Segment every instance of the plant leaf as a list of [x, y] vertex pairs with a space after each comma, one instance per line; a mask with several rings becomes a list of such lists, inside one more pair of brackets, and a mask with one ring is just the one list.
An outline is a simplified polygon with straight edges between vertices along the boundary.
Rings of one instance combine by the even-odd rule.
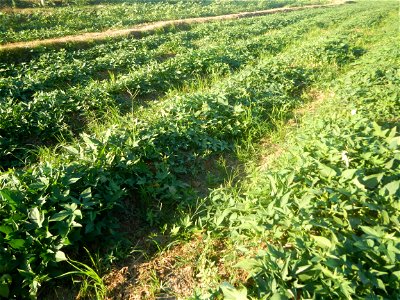
[[324, 248], [330, 248], [332, 245], [331, 241], [328, 239], [322, 236], [317, 236], [311, 235], [311, 236], [317, 244], [319, 247]]
[[220, 289], [222, 290], [224, 297], [225, 300], [247, 300], [247, 292], [246, 288], [244, 288], [240, 290], [235, 289], [233, 286], [226, 282], [225, 282], [221, 284]]
[[39, 209], [36, 207], [35, 207], [31, 209], [28, 214], [28, 218], [40, 228], [41, 228], [44, 220], [44, 215], [40, 213]]
[[26, 240], [20, 239], [14, 239], [10, 241], [8, 241], [9, 245], [15, 249], [20, 249], [24, 247], [25, 241]]
[[57, 251], [55, 255], [56, 262], [64, 261], [68, 260], [67, 259], [64, 252], [62, 251]]
[[279, 293], [275, 293], [271, 296], [270, 300], [288, 300], [289, 298], [285, 295], [283, 295]]

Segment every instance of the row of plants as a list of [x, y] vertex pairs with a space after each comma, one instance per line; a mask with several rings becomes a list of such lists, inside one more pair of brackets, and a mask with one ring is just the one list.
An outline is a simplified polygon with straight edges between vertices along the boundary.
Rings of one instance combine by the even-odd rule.
[[[241, 36], [232, 41], [223, 35], [197, 49], [184, 49], [173, 57], [163, 61], [155, 60], [124, 73], [113, 76], [108, 80], [94, 80], [74, 86], [68, 89], [39, 90], [29, 97], [29, 89], [9, 89], [8, 92], [20, 93], [19, 97], [7, 97], [2, 103], [0, 120], [1, 130], [2, 167], [6, 167], [22, 165], [31, 152], [32, 146], [51, 144], [60, 139], [69, 140], [74, 135], [82, 131], [94, 117], [104, 115], [107, 111], [109, 106], [131, 107], [134, 95], [142, 98], [151, 95], [162, 95], [172, 88], [191, 81], [195, 82], [199, 76], [216, 73], [228, 73], [234, 71], [263, 54], [269, 53], [273, 54], [283, 50], [294, 38], [303, 35], [311, 29], [310, 24], [317, 24], [321, 26], [326, 23], [333, 25], [330, 18], [326, 18], [325, 14], [331, 15], [334, 11], [328, 11], [310, 20], [307, 18], [284, 28], [280, 29], [281, 20], [277, 18], [278, 29], [268, 34], [257, 36], [252, 29], [247, 36], [241, 24], [232, 27], [233, 32], [242, 31]], [[342, 17], [336, 17], [336, 22], [354, 13], [357, 9], [352, 8], [348, 11], [342, 10]], [[255, 24], [255, 32], [259, 32], [258, 22], [265, 23], [261, 17]], [[293, 15], [297, 19], [298, 13]], [[308, 16], [308, 12], [303, 13]]]
[[346, 73], [333, 81], [320, 87], [327, 89], [325, 103], [313, 113], [308, 112], [297, 129], [292, 129], [281, 142], [280, 156], [267, 166], [258, 166], [247, 179], [236, 186], [229, 186], [214, 190], [205, 203], [205, 211], [196, 231], [208, 232], [212, 239], [224, 241], [227, 245], [234, 245], [237, 252], [236, 261], [229, 260], [233, 255], [220, 250], [211, 254], [214, 260], [226, 263], [226, 267], [244, 271], [248, 279], [233, 278], [231, 283], [224, 282], [218, 290], [194, 298], [221, 299], [395, 299], [400, 298], [400, 212], [399, 208], [400, 190], [400, 101], [399, 51], [396, 46], [400, 41], [391, 29], [380, 33], [380, 39], [364, 56], [348, 67]]
[[[250, 2], [234, 1], [215, 1], [204, 3], [201, 1], [180, 1], [173, 3], [163, 1], [151, 2], [141, 2], [137, 1], [129, 3], [113, 4], [98, 6], [72, 7], [66, 7], [47, 10], [37, 10], [26, 12], [22, 11], [0, 12], [0, 44], [5, 43], [49, 38], [62, 36], [85, 32], [98, 31], [114, 28], [124, 28], [135, 25], [148, 22], [203, 16], [212, 16], [245, 11], [251, 11], [272, 8], [289, 4], [295, 4], [296, 2], [292, 0], [275, 0], [271, 1], [258, 0]], [[313, 0], [310, 0], [305, 2], [313, 3]]]
[[[322, 11], [311, 11], [307, 13], [300, 12], [253, 20], [245, 20], [212, 24], [198, 26], [189, 31], [148, 36], [141, 40], [126, 39], [122, 41], [106, 43], [83, 50], [73, 51], [68, 51], [64, 49], [60, 51], [46, 52], [37, 58], [27, 62], [20, 62], [16, 64], [3, 64], [1, 69], [0, 96], [16, 98], [14, 100], [29, 102], [36, 91], [49, 91], [55, 89], [83, 83], [101, 77], [108, 77], [104, 73], [110, 72], [115, 75], [133, 71], [142, 65], [155, 61], [163, 60], [181, 53], [187, 51], [187, 48], [198, 48], [205, 44], [218, 44], [222, 42], [227, 43], [229, 39], [246, 40], [258, 35], [263, 34], [270, 30], [277, 30], [306, 18], [311, 18]], [[316, 23], [321, 27], [334, 24], [344, 17], [337, 13], [336, 22], [332, 17], [326, 18], [322, 15], [317, 19], [310, 21]], [[386, 14], [382, 11], [375, 11], [375, 19], [378, 20]], [[297, 27], [303, 26], [307, 20], [303, 20]], [[299, 27], [298, 34], [302, 33]]]
[[65, 87], [66, 84], [73, 85], [84, 82], [96, 77], [99, 72], [125, 73], [147, 63], [152, 60], [162, 59], [185, 51], [189, 48], [197, 48], [212, 41], [215, 45], [222, 39], [247, 39], [259, 34], [263, 34], [270, 30], [277, 30], [306, 18], [310, 18], [321, 12], [311, 11], [307, 13], [294, 12], [286, 15], [276, 15], [269, 18], [246, 19], [235, 22], [229, 21], [221, 23], [213, 23], [198, 25], [187, 30], [171, 29], [167, 32], [162, 32], [150, 35], [138, 40], [130, 38], [117, 41], [110, 41], [82, 49], [72, 50], [47, 51], [28, 61], [9, 62], [2, 64], [1, 69], [0, 96], [7, 96], [28, 101], [33, 92], [40, 90], [49, 90], [59, 87]]
[[[186, 1], [178, 0], [44, 0], [44, 6], [54, 7], [61, 6], [73, 6], [77, 5], [81, 6], [86, 5], [92, 5], [101, 4], [105, 5], [110, 4], [119, 4], [154, 3], [164, 3], [175, 4], [180, 3], [195, 2], [199, 4], [205, 5], [209, 5], [215, 2], [224, 3], [230, 0], [184, 0]], [[35, 7], [43, 6], [40, 0], [6, 0], [6, 3], [1, 3], [0, 7], [26, 8], [30, 7], [34, 8]], [[303, 5], [309, 3], [307, 0], [275, 0], [271, 7], [280, 7], [284, 5], [292, 4]], [[258, 4], [261, 8], [266, 4], [267, 0], [263, 1], [259, 0]], [[326, 3], [326, 0], [319, 0], [321, 1], [316, 1], [316, 3]]]
[[[293, 107], [301, 100], [300, 93], [314, 82], [324, 80], [325, 69], [338, 68], [332, 55], [332, 40], [343, 28], [328, 28], [320, 32], [330, 40], [319, 39], [308, 42], [301, 40], [291, 49], [272, 57], [266, 57], [215, 83], [205, 90], [176, 96], [139, 111], [140, 119], [131, 114], [124, 117], [115, 116], [112, 124], [103, 125], [108, 129], [83, 135], [73, 144], [61, 145], [38, 163], [27, 167], [23, 170], [10, 170], [0, 175], [1, 219], [0, 241], [1, 291], [8, 298], [36, 296], [40, 285], [59, 276], [66, 259], [65, 252], [74, 253], [84, 245], [97, 244], [115, 235], [117, 222], [115, 212], [124, 210], [123, 201], [135, 201], [135, 205], [142, 208], [148, 221], [160, 224], [173, 215], [173, 211], [183, 211], [195, 198], [185, 177], [195, 174], [200, 163], [212, 155], [231, 150], [234, 142], [244, 138], [263, 120], [268, 119], [273, 110], [285, 107]], [[347, 52], [337, 42], [337, 56], [342, 58], [346, 56], [349, 63], [358, 57], [355, 51], [357, 47], [349, 36]], [[322, 63], [318, 66], [304, 64], [302, 54], [312, 49], [319, 49]], [[337, 36], [343, 44], [344, 37]]]

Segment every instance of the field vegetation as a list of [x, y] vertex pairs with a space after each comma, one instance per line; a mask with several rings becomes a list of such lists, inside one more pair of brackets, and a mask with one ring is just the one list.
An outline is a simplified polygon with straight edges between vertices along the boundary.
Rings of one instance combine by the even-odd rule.
[[16, 10], [0, 12], [0, 44], [22, 41], [34, 40], [109, 29], [119, 29], [129, 27], [134, 25], [162, 20], [168, 20], [204, 16], [212, 16], [238, 12], [262, 10], [290, 5], [298, 5], [310, 3], [326, 3], [326, 0], [303, 1], [287, 0], [263, 0], [241, 1], [211, 0], [167, 1], [163, 0], [149, 1], [139, 1], [135, 0], [125, 1], [106, 2], [100, 5], [83, 5], [77, 0], [76, 5], [60, 7]]
[[[145, 298], [169, 297], [201, 299], [353, 299], [395, 299], [400, 297], [400, 171], [400, 140], [399, 129], [400, 101], [398, 5], [396, 1], [361, 1], [356, 3], [236, 20], [215, 22], [161, 30], [138, 38], [128, 37], [88, 44], [81, 48], [71, 45], [61, 49], [37, 48], [29, 54], [0, 60], [0, 297], [14, 299], [44, 297], [60, 285], [67, 290], [72, 278], [81, 282], [78, 298], [103, 298], [124, 294]], [[171, 272], [145, 273], [139, 281], [108, 289], [102, 277], [118, 264], [127, 264], [141, 256], [151, 261], [195, 243], [200, 250], [194, 253], [175, 252]], [[171, 6], [172, 18], [206, 14], [213, 7], [212, 15], [242, 9], [240, 2], [190, 3], [143, 3], [136, 1], [128, 7], [162, 5], [153, 19], [168, 18], [167, 7]], [[44, 30], [36, 36], [18, 30], [21, 20], [15, 26], [13, 40], [60, 35], [105, 28], [77, 22], [83, 27], [70, 31]], [[53, 12], [61, 14], [79, 9], [90, 11], [91, 7], [59, 8]], [[174, 284], [179, 276], [186, 276], [186, 287]], [[254, 1], [252, 9], [259, 9], [266, 1]], [[0, 18], [14, 18], [15, 14], [3, 13]], [[136, 277], [133, 268], [124, 280]], [[51, 13], [38, 10], [44, 17]], [[282, 1], [267, 3], [293, 4]]]

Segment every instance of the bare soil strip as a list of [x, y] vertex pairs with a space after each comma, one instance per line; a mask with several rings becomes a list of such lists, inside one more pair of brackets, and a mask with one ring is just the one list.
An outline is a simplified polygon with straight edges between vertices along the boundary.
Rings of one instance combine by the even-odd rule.
[[41, 46], [60, 45], [71, 43], [81, 43], [95, 41], [105, 40], [110, 38], [126, 36], [141, 36], [142, 34], [165, 28], [172, 26], [179, 26], [217, 21], [246, 18], [265, 15], [279, 13], [310, 9], [329, 7], [340, 5], [346, 3], [344, 2], [321, 5], [309, 5], [298, 7], [288, 7], [265, 10], [250, 12], [245, 12], [225, 15], [206, 17], [201, 17], [164, 21], [160, 21], [152, 23], [144, 24], [125, 29], [109, 30], [101, 32], [94, 32], [48, 39], [11, 43], [0, 45], [0, 51], [22, 49], [33, 49]]

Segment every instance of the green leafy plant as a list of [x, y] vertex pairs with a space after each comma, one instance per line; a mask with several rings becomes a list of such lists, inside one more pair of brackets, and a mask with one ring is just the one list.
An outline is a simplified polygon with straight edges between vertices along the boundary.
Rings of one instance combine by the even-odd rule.
[[[111, 42], [72, 53], [68, 50], [48, 53], [26, 65], [7, 65], [1, 91], [5, 99], [0, 107], [1, 156], [10, 159], [15, 155], [23, 162], [0, 173], [0, 292], [10, 298], [34, 298], [43, 284], [58, 277], [72, 266], [78, 274], [88, 277], [85, 284], [93, 287], [98, 296], [103, 295], [103, 287], [96, 268], [74, 260], [67, 264], [66, 255], [82, 252], [85, 246], [118, 237], [118, 214], [129, 200], [149, 225], [159, 226], [194, 204], [197, 196], [189, 179], [202, 174], [202, 166], [218, 155], [235, 152], [235, 145], [259, 139], [276, 125], [271, 122], [279, 111], [284, 117], [303, 100], [302, 94], [315, 85], [321, 84], [367, 55], [355, 55], [353, 50], [371, 47], [380, 41], [392, 41], [387, 35], [395, 33], [393, 5], [362, 4], [317, 12], [302, 11], [291, 14], [196, 27], [187, 33], [173, 32], [145, 38], [124, 51], [132, 41], [128, 39], [115, 46]], [[311, 139], [307, 152], [316, 156], [308, 155], [301, 176], [290, 175], [293, 171], [270, 175], [263, 185], [270, 187], [256, 195], [265, 200], [261, 206], [244, 205], [244, 212], [236, 206], [243, 199], [215, 193], [209, 219], [203, 221], [216, 231], [229, 227], [238, 237], [249, 238], [244, 233], [255, 234], [269, 230], [268, 240], [280, 239], [288, 244], [272, 244], [268, 253], [262, 252], [255, 262], [260, 265], [252, 276], [260, 286], [238, 291], [239, 295], [271, 295], [293, 289], [295, 274], [327, 279], [329, 287], [316, 280], [311, 286], [340, 296], [349, 294], [360, 281], [352, 268], [347, 274], [337, 273], [327, 255], [348, 255], [354, 266], [362, 248], [380, 266], [373, 272], [388, 272], [397, 245], [393, 243], [396, 232], [381, 228], [395, 212], [394, 206], [381, 215], [379, 225], [368, 222], [382, 211], [364, 198], [377, 197], [383, 204], [391, 193], [396, 197], [396, 161], [391, 164], [388, 158], [394, 150], [385, 144], [390, 137], [389, 145], [395, 145], [397, 136], [390, 125], [365, 126], [366, 120], [346, 126], [321, 123], [322, 128], [330, 128], [333, 133], [342, 132], [354, 152], [347, 149], [341, 134], [334, 137], [322, 135], [320, 140]], [[355, 75], [358, 88], [350, 87], [357, 96], [389, 97], [391, 105], [377, 107], [381, 112], [396, 111], [396, 90], [385, 87], [397, 86], [396, 71], [385, 66], [380, 70], [372, 69], [361, 79]], [[127, 90], [130, 96], [145, 97], [157, 91], [166, 97], [127, 112], [117, 107]], [[36, 139], [50, 143], [33, 164], [25, 153], [18, 157], [17, 151], [34, 144]], [[392, 274], [365, 278], [367, 289], [381, 289], [381, 283], [394, 282]], [[122, 68], [108, 79], [90, 81], [94, 73], [109, 67]], [[46, 56], [55, 65], [47, 68], [50, 74], [35, 72], [46, 64]], [[372, 79], [386, 88], [377, 90], [364, 88]], [[208, 32], [223, 27], [220, 38], [213, 34], [214, 42], [207, 39]], [[341, 173], [344, 180], [339, 191], [332, 185]], [[58, 83], [62, 77], [76, 82], [67, 88]], [[383, 31], [369, 35], [363, 32], [372, 25]], [[130, 57], [139, 61], [127, 72], [122, 71], [129, 65]], [[158, 57], [170, 48], [176, 50], [173, 56]], [[96, 121], [98, 126], [79, 121], [79, 117]], [[173, 92], [186, 84], [191, 87], [185, 92]], [[381, 26], [382, 18], [371, 5], [390, 21]], [[274, 266], [274, 272], [269, 276], [264, 265]], [[322, 209], [327, 202], [331, 207], [326, 215]], [[351, 169], [361, 166], [358, 173], [347, 169], [346, 161]], [[258, 213], [256, 227], [252, 214], [255, 209]], [[308, 271], [306, 262], [316, 257]], [[360, 269], [371, 265], [362, 260]], [[360, 199], [348, 196], [354, 190]], [[185, 46], [177, 47], [181, 40], [188, 42]], [[319, 59], [307, 57], [312, 51]], [[360, 217], [352, 205], [360, 209]], [[232, 291], [226, 285], [225, 294]], [[381, 257], [385, 252], [390, 260]], [[141, 51], [133, 55], [137, 46]], [[200, 40], [205, 46], [196, 45]]]
[[398, 171], [399, 161], [400, 139], [398, 122], [392, 123], [399, 113], [399, 106], [394, 107], [393, 95], [398, 95], [400, 78], [392, 75], [399, 69], [394, 62], [399, 56], [392, 46], [378, 45], [372, 52], [357, 63], [357, 67], [335, 82], [336, 97], [322, 107], [316, 116], [307, 118], [301, 127], [289, 140], [290, 152], [284, 154], [276, 170], [258, 172], [253, 174], [257, 187], [250, 183], [248, 188], [242, 186], [239, 194], [230, 188], [220, 189], [211, 195], [207, 213], [202, 222], [211, 231], [225, 235], [243, 248], [255, 241], [264, 245], [255, 256], [240, 260], [235, 267], [248, 271], [249, 279], [240, 289], [224, 283], [214, 295], [221, 294], [230, 299], [243, 297], [252, 299], [343, 298], [363, 298], [372, 296], [387, 299], [399, 298], [400, 245], [398, 201], [400, 197], [400, 175]]

